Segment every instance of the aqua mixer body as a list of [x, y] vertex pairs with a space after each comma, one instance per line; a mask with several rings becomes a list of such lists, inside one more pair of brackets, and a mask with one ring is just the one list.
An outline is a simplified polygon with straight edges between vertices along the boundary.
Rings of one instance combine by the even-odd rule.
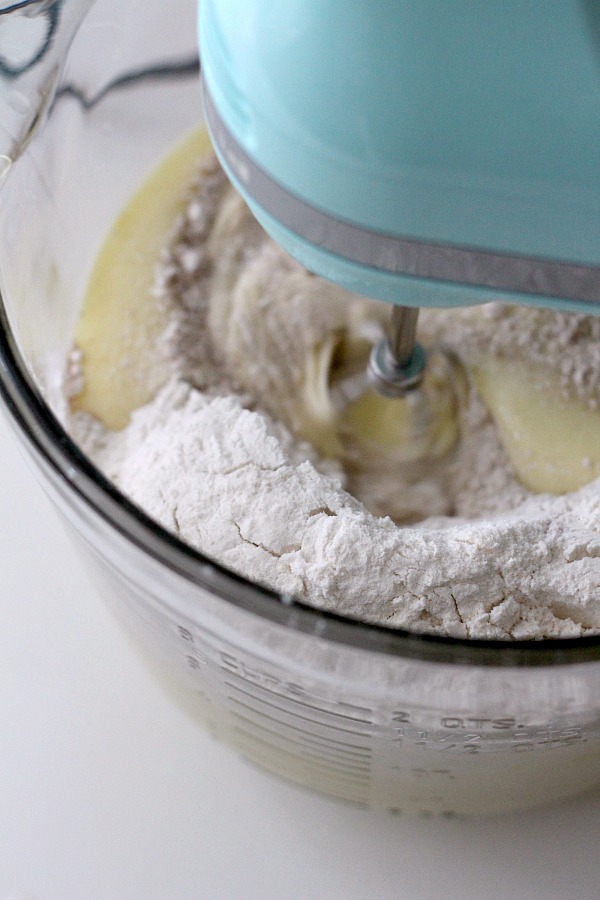
[[447, 307], [502, 299], [514, 302], [596, 313], [600, 310], [600, 4], [570, 0], [558, 4], [507, 2], [410, 2], [399, 0], [285, 0], [201, 0], [199, 22], [203, 96], [209, 131], [223, 166], [267, 232], [308, 269], [356, 292], [394, 304], [387, 338], [374, 348], [370, 364], [371, 381], [384, 393], [399, 394], [418, 383], [426, 359], [415, 339], [417, 311], [422, 306]]

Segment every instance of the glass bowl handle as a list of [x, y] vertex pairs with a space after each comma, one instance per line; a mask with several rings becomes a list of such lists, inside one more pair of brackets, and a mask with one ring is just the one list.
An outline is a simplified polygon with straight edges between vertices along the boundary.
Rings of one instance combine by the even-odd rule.
[[0, 154], [6, 163], [17, 159], [44, 120], [46, 113], [52, 102], [68, 49], [80, 23], [96, 0], [21, 0], [21, 2], [0, 3]]

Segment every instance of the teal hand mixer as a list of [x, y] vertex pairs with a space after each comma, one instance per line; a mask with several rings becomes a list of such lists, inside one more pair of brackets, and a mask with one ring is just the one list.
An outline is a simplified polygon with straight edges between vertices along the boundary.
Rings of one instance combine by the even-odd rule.
[[356, 292], [394, 303], [387, 339], [374, 348], [370, 364], [371, 378], [383, 393], [400, 394], [419, 382], [425, 355], [414, 339], [419, 306], [443, 307], [498, 300], [596, 313], [600, 310], [600, 4], [594, 0], [564, 0], [560, 3], [514, 0], [420, 0], [201, 0], [199, 22], [203, 96], [209, 130], [223, 166], [267, 232], [309, 269]]

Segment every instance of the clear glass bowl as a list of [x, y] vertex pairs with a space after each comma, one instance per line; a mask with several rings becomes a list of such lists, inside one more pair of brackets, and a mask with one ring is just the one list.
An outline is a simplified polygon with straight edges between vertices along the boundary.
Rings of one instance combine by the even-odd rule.
[[[415, 635], [357, 623], [292, 602], [235, 575], [174, 539], [115, 490], [78, 450], [61, 426], [60, 377], [89, 272], [101, 241], [128, 197], [165, 153], [201, 121], [196, 54], [194, 0], [171, 0], [167, 3], [67, 0], [74, 39], [53, 100], [51, 90], [69, 34], [51, 45], [49, 64], [35, 62], [24, 78], [4, 68], [4, 178], [0, 191], [2, 300], [0, 334], [0, 395], [18, 441], [95, 575], [99, 587], [164, 686], [209, 729], [248, 758], [275, 773], [331, 795], [396, 810], [447, 815], [511, 810], [561, 798], [600, 783], [600, 639], [508, 643], [467, 641]], [[32, 25], [53, 6], [35, 0], [25, 8]], [[46, 120], [40, 128], [36, 111], [47, 103]], [[77, 16], [89, 5], [92, 9], [76, 31]], [[43, 27], [34, 40], [45, 40]]]

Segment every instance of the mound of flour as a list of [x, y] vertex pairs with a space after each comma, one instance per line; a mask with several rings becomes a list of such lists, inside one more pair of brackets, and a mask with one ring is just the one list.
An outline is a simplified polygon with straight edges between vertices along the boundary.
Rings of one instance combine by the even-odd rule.
[[509, 511], [473, 523], [452, 518], [400, 528], [389, 519], [373, 516], [342, 488], [336, 475], [319, 471], [306, 446], [296, 444], [286, 430], [263, 414], [246, 408], [236, 396], [208, 396], [179, 381], [171, 381], [153, 402], [135, 413], [127, 430], [111, 434], [80, 420], [80, 439], [105, 473], [144, 510], [187, 543], [244, 576], [327, 609], [387, 625], [463, 637], [490, 638], [528, 638], [580, 636], [600, 629], [600, 490], [597, 482], [565, 497], [535, 496]]
[[[389, 485], [369, 485], [374, 501], [365, 505], [345, 490], [346, 477], [340, 465], [321, 457], [270, 414], [268, 397], [249, 396], [221, 366], [217, 344], [208, 327], [214, 270], [210, 261], [210, 247], [226, 182], [214, 162], [203, 165], [187, 209], [157, 271], [156, 290], [170, 312], [170, 323], [163, 341], [172, 377], [151, 403], [135, 412], [127, 429], [111, 433], [83, 413], [73, 416], [70, 427], [75, 439], [111, 480], [149, 515], [188, 544], [241, 575], [322, 608], [388, 626], [461, 637], [515, 639], [574, 637], [600, 632], [600, 482], [595, 482], [566, 496], [530, 495], [515, 479], [489, 414], [472, 388], [461, 412], [461, 442], [437, 478], [410, 486], [426, 509], [430, 494], [432, 514], [416, 524], [398, 526], [389, 518], [373, 513]], [[591, 349], [599, 347], [600, 320], [524, 311], [516, 322], [512, 308], [494, 304], [478, 319], [460, 309], [423, 317], [423, 325], [434, 339], [438, 330], [448, 346], [473, 352], [493, 327], [493, 353], [518, 343], [542, 355], [541, 338], [562, 349], [564, 393], [591, 397], [600, 365], [589, 370]], [[253, 219], [228, 238], [228, 248], [243, 274], [247, 262], [256, 271], [264, 258], [262, 291], [276, 290], [275, 254]], [[450, 515], [439, 515], [436, 497], [442, 482]], [[233, 273], [231, 291], [239, 288]]]

